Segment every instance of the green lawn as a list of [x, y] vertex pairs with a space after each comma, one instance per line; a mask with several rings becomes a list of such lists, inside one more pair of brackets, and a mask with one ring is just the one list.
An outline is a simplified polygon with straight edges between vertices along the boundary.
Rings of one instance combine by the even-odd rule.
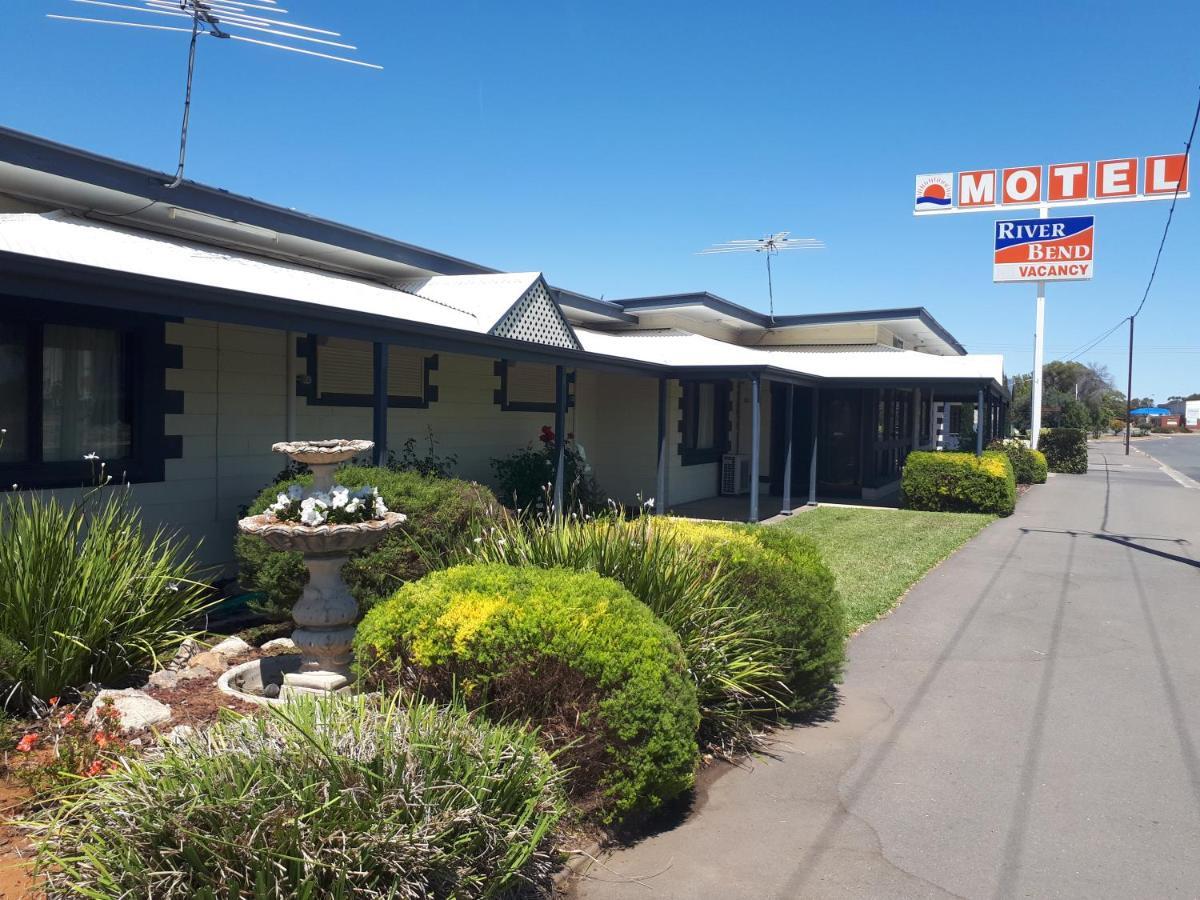
[[797, 515], [777, 527], [792, 529], [807, 535], [815, 541], [833, 572], [847, 611], [847, 633], [851, 634], [892, 609], [906, 591], [935, 565], [948, 556], [995, 518], [991, 515], [884, 509], [820, 507]]

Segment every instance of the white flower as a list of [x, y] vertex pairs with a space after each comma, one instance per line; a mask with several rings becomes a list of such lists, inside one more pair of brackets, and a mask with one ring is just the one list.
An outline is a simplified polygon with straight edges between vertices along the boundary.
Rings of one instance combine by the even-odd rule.
[[655, 506], [655, 498], [649, 498], [642, 504], [644, 508], [649, 509], [653, 509]]
[[98, 453], [93, 452], [89, 452], [83, 456], [83, 461], [94, 461], [99, 459]]
[[329, 504], [332, 509], [340, 509], [346, 507], [350, 499], [349, 490], [343, 486], [335, 485], [330, 492], [330, 499]]
[[374, 500], [373, 511], [376, 518], [384, 518], [388, 511], [387, 507], [382, 497], [375, 495]]
[[358, 498], [354, 498], [345, 505], [345, 513], [352, 515], [358, 513], [363, 506], [363, 501]]
[[302, 509], [300, 517], [302, 524], [310, 526], [317, 526], [325, 522], [325, 518], [324, 513], [314, 505]]

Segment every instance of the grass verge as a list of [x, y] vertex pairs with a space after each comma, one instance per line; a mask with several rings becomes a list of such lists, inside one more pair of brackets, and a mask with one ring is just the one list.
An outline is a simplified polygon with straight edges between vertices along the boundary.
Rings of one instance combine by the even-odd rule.
[[995, 519], [994, 515], [882, 509], [845, 508], [828, 506], [802, 513], [775, 527], [791, 529], [807, 535], [818, 545], [825, 561], [835, 574], [837, 588], [845, 604], [847, 634], [851, 634], [892, 609], [907, 590], [931, 569]]

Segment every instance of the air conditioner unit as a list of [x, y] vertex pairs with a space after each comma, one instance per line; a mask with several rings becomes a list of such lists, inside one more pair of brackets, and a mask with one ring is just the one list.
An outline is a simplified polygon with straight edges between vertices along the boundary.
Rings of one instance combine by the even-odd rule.
[[741, 495], [749, 492], [751, 468], [749, 456], [744, 454], [726, 454], [722, 455], [720, 490], [721, 495]]

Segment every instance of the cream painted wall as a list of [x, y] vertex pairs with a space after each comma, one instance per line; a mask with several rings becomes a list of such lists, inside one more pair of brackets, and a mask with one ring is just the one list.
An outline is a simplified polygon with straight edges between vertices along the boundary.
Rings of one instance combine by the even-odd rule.
[[[285, 459], [271, 452], [271, 445], [287, 437], [288, 402], [294, 403], [296, 438], [371, 438], [372, 417], [370, 408], [310, 405], [303, 396], [289, 401], [288, 354], [296, 351], [285, 332], [195, 320], [167, 324], [166, 340], [182, 347], [183, 368], [167, 370], [165, 388], [183, 392], [183, 412], [166, 416], [166, 434], [182, 436], [182, 459], [166, 461], [164, 482], [134, 485], [130, 490], [150, 525], [172, 525], [202, 543], [198, 556], [207, 563], [227, 565], [231, 560], [235, 523], [241, 509], [284, 467]], [[397, 451], [408, 437], [416, 437], [419, 453], [424, 451], [428, 427], [433, 429], [437, 453], [458, 455], [457, 475], [491, 484], [490, 459], [536, 442], [541, 425], [553, 425], [553, 413], [503, 411], [493, 400], [499, 381], [490, 358], [443, 353], [430, 381], [439, 388], [439, 399], [427, 409], [389, 409], [389, 447]], [[657, 379], [579, 369], [575, 389], [577, 406], [568, 412], [567, 427], [583, 447], [602, 489], [625, 504], [654, 495], [656, 484]], [[682, 467], [678, 453], [681, 387], [670, 383], [671, 499], [679, 503], [716, 494], [717, 465]], [[294, 372], [306, 373], [306, 359], [296, 357]], [[371, 365], [369, 348], [364, 348], [363, 366]]]

